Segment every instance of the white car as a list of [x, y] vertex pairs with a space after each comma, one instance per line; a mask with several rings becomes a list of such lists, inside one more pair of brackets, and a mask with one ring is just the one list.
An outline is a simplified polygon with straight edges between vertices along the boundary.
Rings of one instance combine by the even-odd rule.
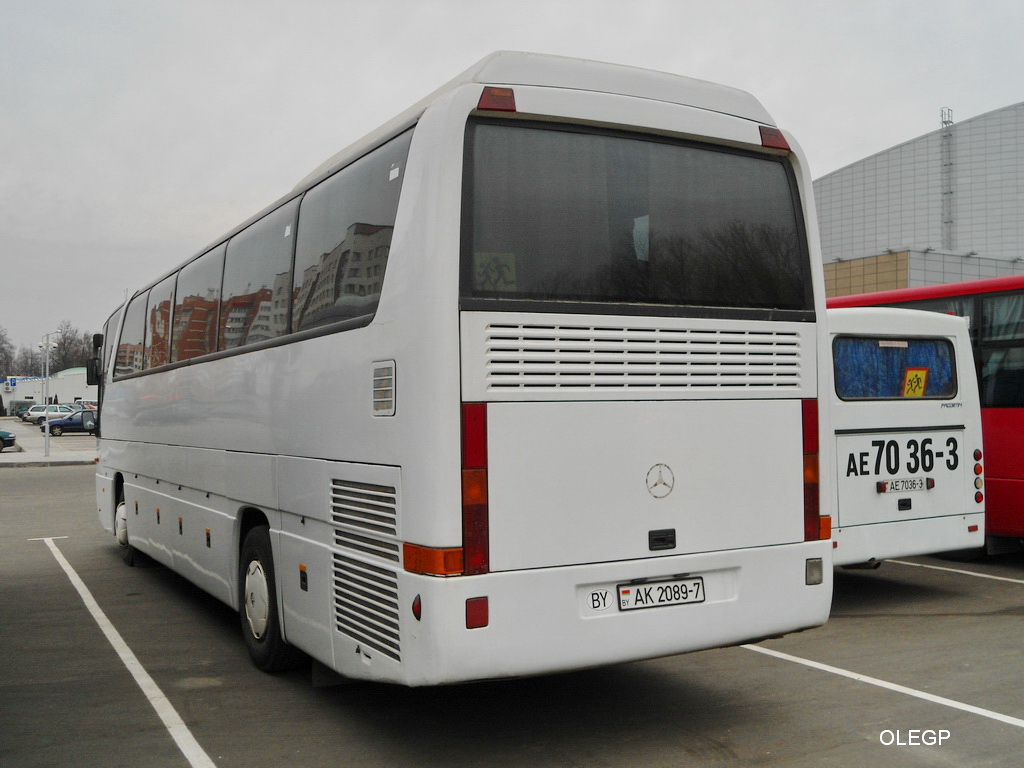
[[24, 421], [40, 424], [47, 420], [51, 420], [65, 418], [73, 413], [76, 410], [66, 405], [33, 405], [22, 417]]

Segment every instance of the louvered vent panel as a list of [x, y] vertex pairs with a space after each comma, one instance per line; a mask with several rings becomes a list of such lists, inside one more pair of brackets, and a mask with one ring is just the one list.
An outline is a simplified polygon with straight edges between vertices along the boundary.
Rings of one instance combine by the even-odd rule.
[[797, 389], [801, 386], [801, 340], [798, 332], [776, 332], [555, 325], [489, 324], [486, 331], [486, 381], [488, 390], [531, 389], [612, 389], [683, 390], [701, 388], [748, 390], [752, 388]]
[[396, 539], [397, 533], [397, 495], [394, 487], [333, 479], [331, 483], [330, 496], [331, 518], [335, 525], [335, 544], [340, 547], [399, 563], [399, 545]]
[[353, 482], [334, 479], [331, 484], [331, 494], [330, 498], [332, 519], [335, 523], [350, 526], [371, 534], [393, 536], [397, 536], [397, 496], [395, 487]]
[[336, 553], [333, 567], [335, 619], [337, 631], [364, 645], [397, 661], [401, 661], [398, 598], [398, 581], [396, 572]]

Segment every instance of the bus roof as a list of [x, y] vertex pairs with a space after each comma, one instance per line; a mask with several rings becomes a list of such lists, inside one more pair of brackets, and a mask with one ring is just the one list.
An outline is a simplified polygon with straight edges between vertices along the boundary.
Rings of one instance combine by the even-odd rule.
[[911, 301], [932, 299], [1024, 289], [1024, 275], [1013, 275], [963, 282], [883, 291], [830, 298], [826, 303], [831, 308], [890, 304]]
[[773, 126], [775, 122], [758, 100], [745, 91], [683, 76], [629, 66], [543, 54], [508, 51], [498, 51], [487, 56], [368, 136], [338, 152], [311, 172], [296, 185], [296, 191], [306, 187], [353, 157], [358, 156], [415, 122], [427, 107], [452, 90], [473, 83], [506, 86], [535, 86], [614, 94], [677, 104], [725, 114]]
[[827, 314], [829, 330], [831, 335], [866, 334], [877, 334], [887, 336], [927, 335], [939, 332], [953, 334], [960, 332], [967, 333], [967, 319], [958, 316], [915, 309], [873, 306], [857, 307], [829, 307]]

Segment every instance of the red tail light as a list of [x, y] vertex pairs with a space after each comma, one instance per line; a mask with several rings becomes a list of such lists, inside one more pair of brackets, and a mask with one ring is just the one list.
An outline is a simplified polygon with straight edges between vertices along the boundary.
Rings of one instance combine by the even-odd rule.
[[462, 513], [464, 568], [464, 574], [480, 574], [489, 572], [488, 492], [487, 473], [487, 412], [485, 403], [462, 403]]
[[490, 86], [485, 86], [477, 105], [478, 109], [483, 110], [509, 112], [516, 112], [516, 107], [513, 89], [509, 88]]
[[762, 147], [782, 150], [787, 152], [791, 152], [791, 147], [780, 129], [771, 126], [759, 125]]
[[804, 500], [804, 541], [814, 541], [831, 537], [831, 519], [820, 515], [819, 443], [818, 416], [818, 403], [816, 399], [802, 400], [803, 478]]
[[982, 477], [984, 470], [983, 465], [980, 463], [983, 457], [981, 449], [975, 449], [973, 456], [975, 461], [974, 470], [975, 479], [974, 484], [977, 491], [975, 495], [975, 502], [979, 504], [984, 501], [984, 495], [981, 490], [984, 486], [984, 481]]

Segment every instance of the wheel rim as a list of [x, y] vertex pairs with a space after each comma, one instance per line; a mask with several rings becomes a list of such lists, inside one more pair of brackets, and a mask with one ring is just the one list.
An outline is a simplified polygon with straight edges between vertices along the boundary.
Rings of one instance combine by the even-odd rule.
[[115, 532], [116, 538], [120, 546], [124, 548], [129, 546], [127, 526], [127, 510], [125, 502], [120, 502], [117, 506], [115, 514]]
[[261, 562], [253, 559], [248, 566], [245, 577], [244, 592], [244, 601], [245, 613], [251, 633], [257, 640], [262, 639], [267, 627], [269, 612], [269, 596], [268, 581]]

